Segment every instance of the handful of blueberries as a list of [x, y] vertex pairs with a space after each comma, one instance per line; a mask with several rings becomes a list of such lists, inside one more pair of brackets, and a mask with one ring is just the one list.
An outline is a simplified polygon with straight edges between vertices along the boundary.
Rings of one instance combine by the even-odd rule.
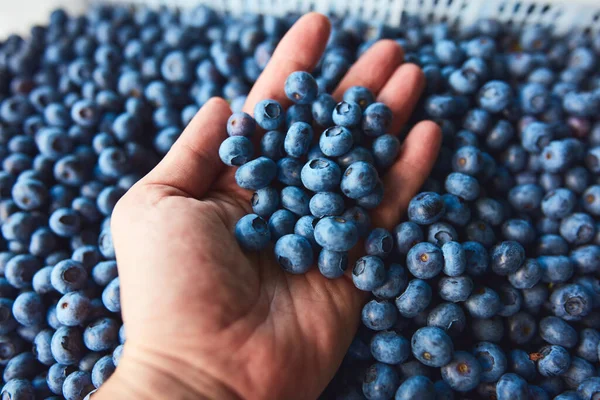
[[[517, 29], [486, 18], [459, 32], [444, 23], [426, 23], [406, 15], [398, 28], [346, 18], [332, 18], [332, 33], [313, 77], [303, 72], [291, 74], [284, 89], [294, 104], [287, 111], [271, 99], [259, 102], [252, 117], [240, 112], [248, 92], [296, 16], [223, 15], [203, 6], [181, 12], [168, 8], [96, 6], [84, 16], [70, 17], [63, 10], [54, 11], [47, 26], [35, 26], [27, 39], [13, 35], [0, 44], [0, 343], [0, 366], [3, 381], [2, 398], [80, 400], [107, 380], [118, 364], [126, 337], [120, 314], [119, 281], [110, 229], [110, 216], [117, 200], [167, 152], [192, 117], [211, 96], [224, 96], [234, 112], [227, 125], [229, 136], [218, 153], [227, 165], [235, 166], [238, 185], [253, 191], [252, 214], [241, 218], [234, 232], [243, 248], [260, 251], [273, 241], [276, 259], [289, 273], [303, 273], [315, 263], [326, 278], [340, 277], [348, 265], [348, 252], [362, 237], [366, 254], [351, 268], [355, 286], [372, 294], [362, 311], [362, 324], [335, 378], [323, 394], [323, 399], [525, 399], [598, 400], [600, 388], [600, 35], [576, 30], [558, 38], [543, 26], [532, 25]], [[426, 77], [426, 89], [407, 127], [423, 119], [434, 119], [444, 131], [441, 151], [430, 177], [408, 206], [407, 217], [390, 232], [370, 226], [368, 211], [380, 204], [384, 190], [379, 177], [397, 158], [402, 136], [388, 131], [391, 113], [362, 87], [349, 88], [340, 104], [329, 95], [355, 60], [379, 38], [396, 40], [405, 50], [405, 61], [420, 65]], [[251, 138], [258, 126], [266, 131], [259, 143]]]
[[[235, 234], [240, 244], [247, 250], [262, 250], [273, 240], [275, 256], [284, 270], [291, 273], [305, 273], [313, 264], [317, 252], [319, 271], [328, 278], [339, 278], [347, 268], [349, 251], [356, 245], [360, 237], [365, 237], [369, 256], [358, 259], [353, 277], [356, 286], [363, 290], [373, 290], [382, 284], [385, 277], [383, 262], [379, 256], [386, 256], [391, 250], [393, 242], [390, 234], [382, 230], [374, 230], [369, 235], [370, 221], [367, 210], [377, 207], [383, 198], [383, 187], [378, 171], [390, 166], [396, 160], [400, 147], [398, 138], [386, 133], [392, 121], [392, 112], [385, 104], [375, 102], [373, 94], [366, 88], [357, 86], [349, 88], [344, 95], [344, 100], [338, 103], [327, 93], [318, 94], [317, 81], [308, 73], [300, 71], [291, 74], [285, 82], [285, 94], [295, 103], [286, 113], [278, 102], [271, 100], [260, 101], [255, 107], [254, 118], [243, 112], [235, 113], [228, 120], [227, 131], [230, 136], [222, 144], [219, 151], [222, 161], [228, 165], [239, 166], [234, 177], [241, 188], [256, 190], [251, 199], [254, 213], [242, 217], [236, 225]], [[260, 144], [262, 155], [252, 161], [253, 147], [250, 139], [257, 125], [267, 131]], [[315, 145], [312, 121], [324, 129]], [[370, 149], [362, 146], [366, 138], [371, 138]], [[287, 133], [279, 131], [287, 125]]]

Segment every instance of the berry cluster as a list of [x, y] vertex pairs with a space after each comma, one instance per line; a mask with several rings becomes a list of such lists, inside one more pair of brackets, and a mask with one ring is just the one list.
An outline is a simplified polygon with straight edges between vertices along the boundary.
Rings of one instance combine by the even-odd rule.
[[[386, 262], [369, 265], [359, 261], [352, 272], [355, 284], [367, 270], [371, 285], [358, 288], [372, 290], [372, 297], [362, 309], [362, 326], [328, 392], [344, 399], [441, 399], [464, 398], [523, 399], [593, 399], [600, 396], [600, 84], [600, 37], [578, 32], [555, 39], [547, 29], [536, 25], [515, 32], [493, 20], [482, 20], [466, 32], [454, 33], [445, 23], [426, 26], [411, 18], [395, 35], [407, 51], [406, 59], [422, 66], [428, 83], [417, 119], [432, 118], [441, 126], [444, 137], [441, 152], [429, 180], [409, 204], [406, 220], [389, 233], [377, 228], [368, 236], [394, 243], [392, 252], [375, 254]], [[365, 251], [369, 254], [379, 251], [366, 241]]]
[[[219, 156], [226, 164], [238, 167], [235, 178], [241, 187], [256, 191], [252, 201], [254, 214], [241, 219], [235, 231], [241, 246], [256, 251], [274, 240], [277, 259], [289, 272], [302, 273], [316, 261], [322, 273], [330, 279], [341, 275], [348, 264], [346, 253], [363, 236], [366, 255], [355, 263], [352, 276], [357, 287], [373, 294], [362, 311], [362, 324], [338, 373], [322, 398], [417, 399], [489, 398], [588, 400], [600, 397], [600, 74], [600, 36], [578, 31], [558, 39], [540, 25], [517, 30], [486, 19], [458, 33], [446, 24], [426, 24], [407, 16], [399, 29], [348, 19], [334, 19], [330, 42], [313, 76], [299, 72], [289, 77], [284, 91], [295, 104], [287, 110], [269, 99], [258, 104], [252, 117], [240, 112], [248, 91], [269, 60], [280, 38], [296, 19], [249, 15], [233, 17], [200, 7], [180, 13], [176, 10], [101, 6], [78, 18], [54, 11], [47, 27], [34, 27], [28, 39], [12, 35], [0, 44], [0, 351], [4, 398], [81, 400], [110, 376], [118, 363], [126, 336], [120, 316], [119, 282], [110, 229], [110, 215], [118, 199], [166, 153], [197, 110], [212, 96], [225, 96], [233, 111]], [[395, 161], [402, 137], [388, 133], [389, 111], [361, 87], [350, 88], [339, 105], [328, 95], [359, 55], [380, 38], [393, 38], [405, 49], [405, 60], [421, 66], [427, 78], [426, 93], [407, 127], [423, 119], [435, 119], [444, 134], [442, 149], [430, 178], [408, 207], [407, 219], [390, 232], [370, 226], [367, 210], [378, 206], [384, 191], [378, 176]], [[258, 127], [266, 131], [259, 143], [251, 136]], [[314, 147], [314, 129], [326, 129]]]
[[71, 17], [61, 10], [52, 13], [48, 27], [35, 26], [27, 39], [14, 35], [0, 43], [0, 218], [0, 375], [3, 381], [2, 398], [81, 400], [110, 377], [119, 361], [126, 337], [120, 314], [119, 281], [110, 228], [110, 216], [117, 200], [161, 159], [196, 112], [211, 96], [223, 96], [238, 108], [278, 42], [293, 21], [254, 16], [234, 21], [203, 6], [182, 14], [172, 9], [160, 9], [101, 6], [92, 8], [85, 16]]
[[[255, 106], [254, 119], [244, 112], [234, 113], [228, 121], [227, 130], [230, 136], [222, 144], [219, 151], [222, 161], [228, 165], [239, 166], [235, 175], [236, 182], [241, 188], [255, 190], [251, 202], [254, 213], [242, 217], [236, 225], [235, 234], [241, 246], [249, 250], [262, 250], [273, 240], [276, 259], [285, 271], [297, 274], [306, 272], [313, 265], [318, 252], [318, 267], [322, 274], [331, 279], [341, 277], [347, 268], [349, 251], [357, 244], [360, 237], [368, 237], [366, 241], [369, 257], [360, 258], [356, 268], [363, 268], [365, 273], [355, 274], [354, 282], [361, 290], [371, 290], [381, 285], [385, 276], [383, 260], [376, 256], [387, 256], [393, 245], [393, 238], [384, 231], [374, 231], [369, 234], [370, 220], [367, 210], [377, 207], [383, 199], [383, 186], [378, 173], [392, 165], [398, 156], [400, 145], [399, 138], [386, 133], [392, 121], [392, 112], [387, 106], [374, 100], [374, 96], [367, 88], [356, 86], [348, 89], [339, 103], [328, 93], [319, 93], [317, 82], [309, 73], [299, 71], [291, 74], [285, 82], [285, 94], [295, 103], [287, 112], [274, 100], [263, 100]], [[250, 138], [257, 126], [268, 131], [263, 137], [260, 144], [262, 156], [252, 160], [253, 146]], [[317, 126], [324, 129], [314, 146], [313, 119]], [[286, 134], [280, 131], [287, 126]]]

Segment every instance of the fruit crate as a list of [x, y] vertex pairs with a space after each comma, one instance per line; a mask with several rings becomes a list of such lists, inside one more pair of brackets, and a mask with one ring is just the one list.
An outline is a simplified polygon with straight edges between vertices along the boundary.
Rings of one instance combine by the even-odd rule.
[[118, 3], [143, 4], [153, 6], [190, 7], [200, 4], [206, 4], [218, 11], [225, 11], [233, 14], [250, 13], [281, 15], [313, 11], [340, 16], [356, 17], [365, 20], [397, 26], [401, 24], [403, 15], [415, 15], [435, 21], [443, 20], [459, 27], [466, 27], [480, 18], [494, 18], [500, 21], [510, 23], [516, 27], [526, 24], [542, 24], [552, 27], [556, 34], [562, 34], [574, 28], [595, 31], [600, 31], [600, 3], [596, 0], [572, 0], [568, 1], [544, 0], [384, 0], [229, 0], [210, 1], [206, 0], [21, 0], [17, 2], [3, 2], [0, 6], [0, 39], [11, 33], [26, 34], [31, 25], [44, 22], [52, 8], [61, 7], [72, 13], [82, 13], [86, 8], [95, 3]]

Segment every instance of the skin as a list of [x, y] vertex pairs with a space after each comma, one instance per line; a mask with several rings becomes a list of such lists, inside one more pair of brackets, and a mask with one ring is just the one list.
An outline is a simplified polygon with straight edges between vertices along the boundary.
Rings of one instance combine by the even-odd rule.
[[[214, 98], [203, 106], [159, 165], [133, 187], [118, 203], [111, 219], [120, 276], [123, 318], [127, 328], [127, 340], [118, 370], [94, 396], [93, 400], [122, 398], [153, 399], [315, 398], [322, 392], [340, 364], [356, 330], [366, 295], [355, 288], [349, 275], [335, 280], [325, 279], [315, 267], [305, 275], [291, 275], [284, 272], [274, 259], [271, 248], [261, 253], [245, 253], [236, 242], [233, 232], [236, 221], [251, 210], [249, 201], [252, 193], [236, 186], [234, 179], [235, 168], [226, 168], [218, 159], [218, 146], [226, 137], [226, 123], [231, 112], [225, 100]], [[393, 132], [398, 132], [409, 116], [424, 86], [423, 74], [416, 65], [402, 64], [403, 50], [393, 41], [383, 40], [376, 44], [355, 63], [333, 94], [339, 101], [348, 87], [360, 84], [369, 88], [394, 111]], [[427, 120], [416, 125], [407, 136], [398, 160], [383, 179], [386, 193], [383, 203], [372, 214], [374, 226], [391, 229], [429, 173], [439, 149], [441, 138], [440, 129]], [[271, 60], [249, 95], [243, 111], [251, 113], [259, 99], [273, 98], [289, 106], [283, 90], [285, 79], [291, 72], [299, 70], [311, 71], [321, 56], [331, 28], [326, 17], [312, 13], [301, 18], [282, 40]]]

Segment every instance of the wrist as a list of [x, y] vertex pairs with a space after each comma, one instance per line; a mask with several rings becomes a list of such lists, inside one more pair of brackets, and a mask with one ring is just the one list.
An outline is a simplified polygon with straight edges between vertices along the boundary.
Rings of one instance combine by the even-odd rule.
[[213, 399], [236, 400], [241, 398], [224, 384], [191, 366], [187, 365], [176, 359], [156, 358], [152, 355], [144, 354], [138, 350], [127, 347], [113, 376], [95, 393], [91, 396], [91, 400], [109, 400], [131, 398], [140, 399], [159, 399], [184, 400]]

